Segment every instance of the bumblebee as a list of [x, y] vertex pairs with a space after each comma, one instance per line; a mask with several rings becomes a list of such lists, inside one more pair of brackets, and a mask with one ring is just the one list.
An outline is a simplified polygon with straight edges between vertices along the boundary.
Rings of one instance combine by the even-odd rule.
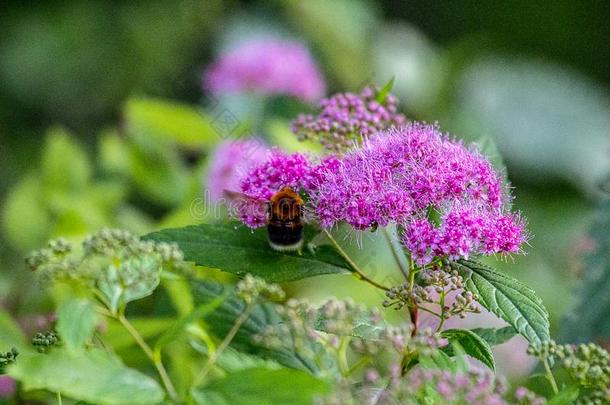
[[267, 224], [267, 233], [269, 244], [274, 250], [281, 251], [296, 251], [300, 250], [303, 244], [303, 230], [304, 200], [290, 186], [283, 187], [271, 197], [269, 201], [259, 200], [248, 196], [244, 194], [225, 190], [225, 196], [238, 204], [251, 203], [255, 206], [265, 209]]
[[267, 232], [270, 245], [273, 249], [280, 251], [292, 251], [299, 250], [303, 244], [303, 200], [291, 187], [283, 187], [281, 190], [272, 196], [268, 204], [269, 209], [268, 214]]

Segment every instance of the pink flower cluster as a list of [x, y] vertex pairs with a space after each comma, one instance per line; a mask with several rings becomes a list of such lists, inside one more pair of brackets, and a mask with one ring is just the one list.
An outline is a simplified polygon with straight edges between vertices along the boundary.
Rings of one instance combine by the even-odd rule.
[[212, 201], [217, 201], [222, 198], [225, 191], [240, 191], [240, 180], [248, 171], [252, 167], [265, 161], [270, 153], [268, 146], [261, 140], [254, 138], [248, 139], [228, 140], [223, 142], [217, 147], [212, 156], [209, 163], [206, 180], [206, 186]]
[[[252, 197], [267, 200], [283, 186], [289, 186], [306, 194], [317, 219], [322, 227], [329, 228], [340, 222], [346, 222], [356, 229], [361, 230], [396, 222], [403, 230], [402, 241], [420, 267], [430, 263], [434, 257], [465, 258], [474, 254], [517, 253], [527, 238], [523, 219], [508, 210], [509, 193], [490, 163], [475, 149], [469, 148], [441, 133], [436, 125], [414, 123], [401, 127], [379, 132], [340, 158], [330, 157], [317, 164], [301, 154], [285, 155], [275, 150], [267, 161], [251, 170], [241, 183], [241, 191]], [[264, 221], [249, 219], [246, 224], [253, 227], [264, 225]]]
[[325, 84], [322, 76], [306, 47], [299, 43], [280, 40], [271, 40], [267, 39], [248, 42], [224, 54], [204, 73], [203, 84], [204, 88], [214, 93], [250, 91], [260, 92], [265, 95], [290, 95], [309, 102], [314, 102], [323, 96], [325, 92]]
[[292, 124], [292, 131], [302, 139], [317, 139], [328, 149], [336, 153], [353, 146], [354, 140], [358, 141], [377, 132], [393, 126], [400, 126], [406, 124], [406, 118], [398, 112], [398, 100], [391, 94], [387, 94], [381, 102], [377, 100], [378, 90], [373, 87], [365, 87], [360, 94], [348, 93], [336, 94], [330, 98], [321, 100], [320, 105], [322, 110], [317, 116], [306, 114], [300, 114]]

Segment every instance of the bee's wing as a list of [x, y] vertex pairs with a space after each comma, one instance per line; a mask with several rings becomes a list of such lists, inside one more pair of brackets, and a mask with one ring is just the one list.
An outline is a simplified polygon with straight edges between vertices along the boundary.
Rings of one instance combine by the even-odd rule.
[[305, 223], [315, 223], [317, 219], [313, 208], [309, 206], [303, 205], [302, 208], [302, 214], [303, 212], [302, 218]]
[[223, 195], [226, 201], [225, 202], [230, 214], [237, 217], [246, 210], [252, 213], [266, 213], [269, 206], [269, 202], [265, 200], [250, 196], [244, 193], [227, 190], [223, 190]]

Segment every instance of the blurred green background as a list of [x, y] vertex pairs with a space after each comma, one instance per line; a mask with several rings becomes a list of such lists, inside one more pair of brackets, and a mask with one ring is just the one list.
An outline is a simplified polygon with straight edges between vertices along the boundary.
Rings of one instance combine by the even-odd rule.
[[[220, 138], [212, 127], [215, 111], [200, 86], [201, 72], [226, 45], [261, 34], [300, 40], [309, 46], [326, 77], [329, 92], [358, 90], [365, 82], [384, 83], [394, 75], [395, 91], [408, 118], [439, 122], [442, 128], [468, 140], [484, 142], [489, 153], [499, 150], [515, 190], [515, 205], [528, 219], [532, 238], [527, 255], [499, 265], [535, 288], [551, 312], [556, 334], [573, 299], [569, 298], [581, 274], [587, 270], [579, 257], [591, 248], [586, 233], [605, 194], [601, 186], [610, 171], [610, 23], [610, 3], [602, 1], [410, 1], [320, 0], [298, 1], [151, 1], [144, 2], [52, 1], [37, 6], [6, 2], [0, 15], [0, 203], [2, 216], [0, 238], [0, 304], [29, 327], [30, 317], [46, 312], [48, 302], [23, 265], [23, 255], [59, 234], [77, 240], [85, 234], [105, 226], [122, 227], [141, 234], [160, 227], [184, 225], [207, 219], [193, 216], [192, 202], [200, 196], [207, 157]], [[360, 295], [362, 287], [340, 276], [289, 285], [294, 294]], [[262, 129], [265, 136], [291, 149], [295, 144], [287, 129], [291, 115], [271, 102]], [[235, 100], [225, 102], [245, 126], [250, 120], [248, 109]], [[379, 303], [375, 295], [368, 302]], [[372, 263], [373, 270], [384, 266]]]

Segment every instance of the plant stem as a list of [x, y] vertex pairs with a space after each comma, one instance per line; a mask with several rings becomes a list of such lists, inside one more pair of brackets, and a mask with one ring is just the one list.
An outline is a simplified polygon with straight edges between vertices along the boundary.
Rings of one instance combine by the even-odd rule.
[[244, 322], [246, 321], [254, 307], [253, 303], [248, 303], [240, 315], [236, 320], [234, 324], [223, 340], [217, 348], [208, 358], [208, 360], [195, 380], [195, 386], [199, 385], [205, 378], [222, 353], [228, 346], [235, 336]]
[[157, 358], [150, 347], [131, 323], [127, 319], [123, 314], [120, 314], [115, 317], [131, 335], [156, 368], [164, 386], [169, 396], [172, 400], [177, 402], [179, 400], [178, 395], [160, 358]]
[[[416, 335], [418, 324], [418, 308], [415, 302], [409, 311], [411, 320], [413, 327], [412, 336]], [[409, 288], [411, 293], [414, 287], [415, 279], [415, 275], [416, 273], [413, 260], [409, 257]]]
[[446, 319], [445, 302], [445, 291], [443, 290], [440, 295], [440, 297], [439, 304], [441, 308], [441, 312], [440, 321], [436, 331], [437, 333], [440, 332], [443, 326]]
[[367, 277], [363, 272], [354, 262], [327, 230], [324, 229], [323, 231], [331, 242], [340, 255], [343, 257], [352, 269], [352, 274], [354, 274], [357, 278], [370, 284], [377, 288], [381, 289], [385, 291], [389, 291], [388, 287], [382, 285]]
[[350, 336], [343, 336], [341, 339], [339, 348], [338, 349], [337, 354], [339, 367], [341, 374], [345, 377], [349, 375], [349, 367], [347, 359], [347, 350], [349, 346]]
[[62, 397], [60, 392], [58, 390], [56, 393], [57, 404], [60, 405], [62, 405]]
[[559, 390], [555, 379], [553, 375], [547, 360], [545, 356], [543, 359], [543, 363], [545, 370], [547, 379], [548, 379], [553, 390], [554, 394], [558, 394]]
[[400, 258], [397, 250], [393, 240], [391, 236], [387, 230], [387, 228], [383, 228], [382, 231], [387, 242], [395, 262], [402, 273], [406, 280], [409, 280], [409, 272], [405, 269], [400, 260]]

